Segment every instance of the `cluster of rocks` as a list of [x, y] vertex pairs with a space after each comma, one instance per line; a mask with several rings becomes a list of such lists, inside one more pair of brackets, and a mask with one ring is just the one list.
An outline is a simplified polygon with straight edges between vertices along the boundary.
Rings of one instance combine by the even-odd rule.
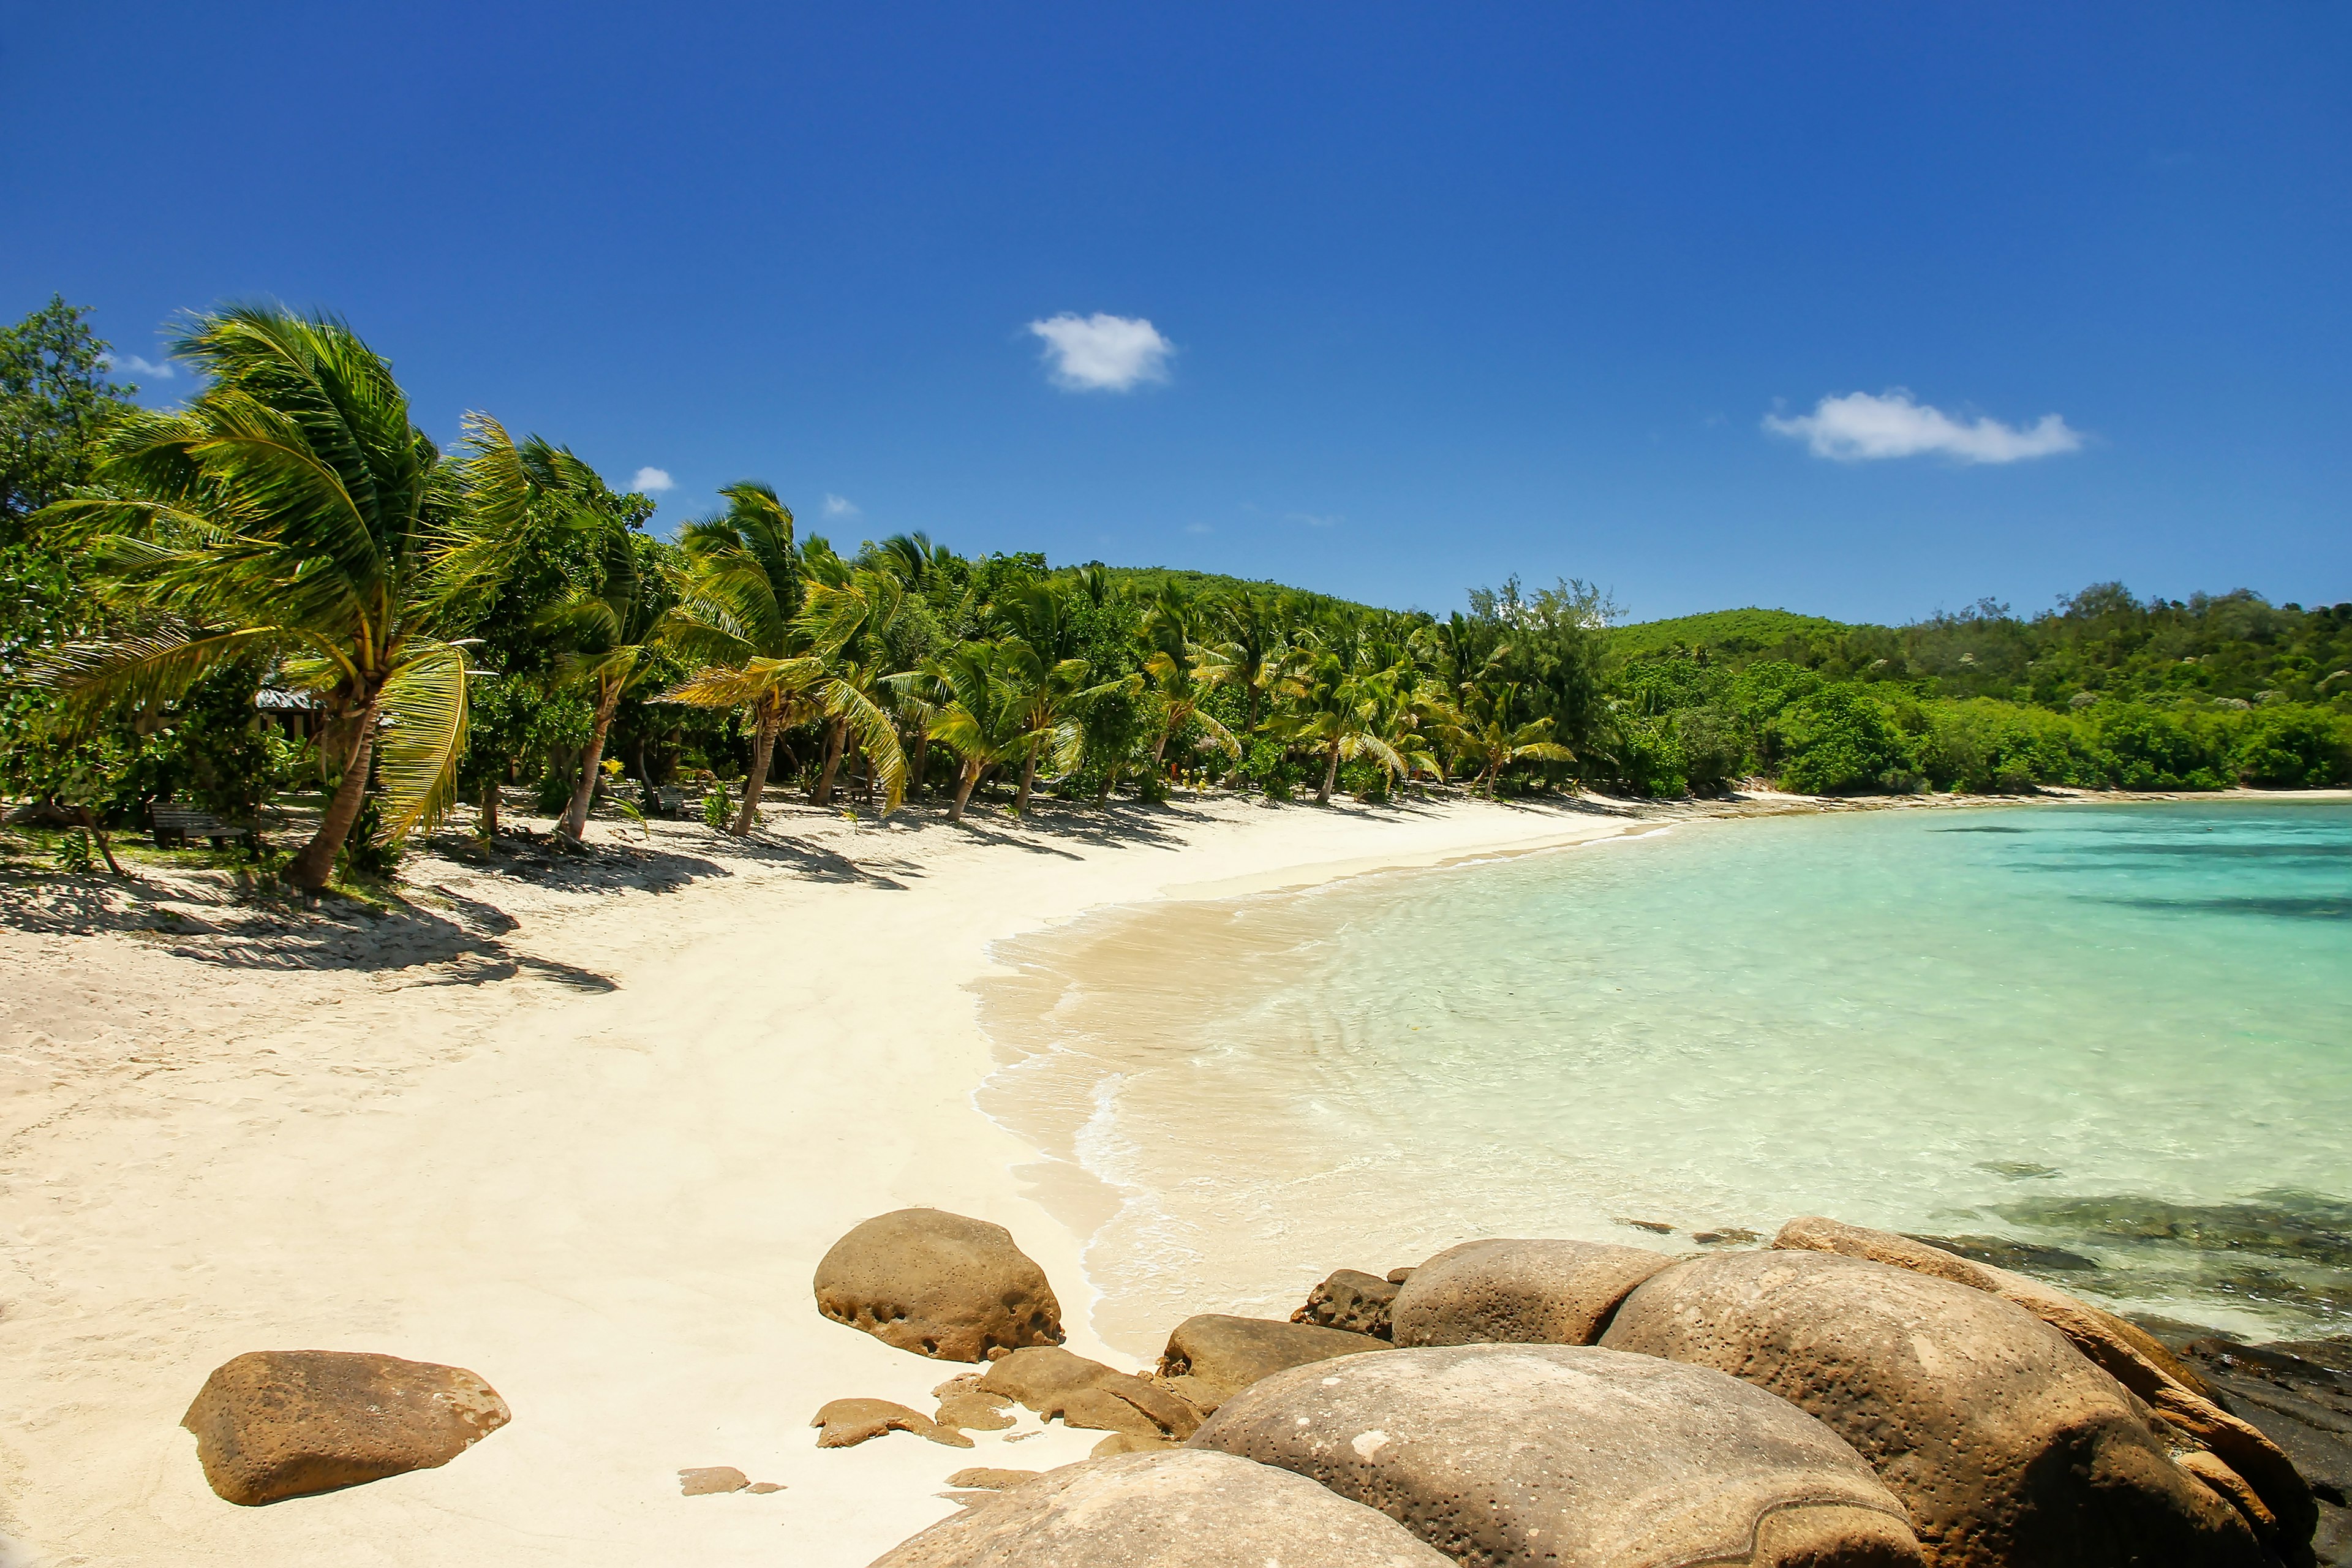
[[940, 1385], [941, 1413], [898, 1427], [966, 1444], [964, 1415], [1003, 1416], [1010, 1405], [1108, 1435], [1092, 1459], [1040, 1475], [971, 1469], [954, 1478], [966, 1510], [899, 1545], [874, 1568], [962, 1568], [1047, 1562], [1064, 1568], [1312, 1568], [1357, 1563], [1651, 1568], [1703, 1563], [1804, 1568], [2284, 1568], [2311, 1563], [2322, 1498], [2285, 1452], [2184, 1360], [2138, 1327], [2031, 1279], [1900, 1236], [1809, 1217], [1790, 1223], [1765, 1250], [1684, 1255], [1563, 1240], [1482, 1239], [1383, 1277], [1345, 1269], [1320, 1283], [1289, 1321], [1205, 1314], [1179, 1324], [1151, 1373], [1127, 1373], [1066, 1351], [1050, 1284], [1002, 1228], [933, 1211], [906, 1211], [861, 1225], [829, 1253], [815, 1286], [824, 1313], [920, 1354], [991, 1363], [984, 1373]]

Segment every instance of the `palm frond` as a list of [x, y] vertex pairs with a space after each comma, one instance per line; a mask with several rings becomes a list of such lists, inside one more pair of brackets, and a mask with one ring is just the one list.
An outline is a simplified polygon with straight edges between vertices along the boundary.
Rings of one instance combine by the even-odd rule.
[[444, 642], [412, 643], [408, 658], [387, 680], [381, 697], [381, 713], [392, 721], [379, 741], [376, 766], [383, 787], [383, 838], [394, 840], [418, 826], [430, 826], [445, 815], [454, 797], [457, 759], [463, 749], [467, 721], [467, 672], [463, 649]]

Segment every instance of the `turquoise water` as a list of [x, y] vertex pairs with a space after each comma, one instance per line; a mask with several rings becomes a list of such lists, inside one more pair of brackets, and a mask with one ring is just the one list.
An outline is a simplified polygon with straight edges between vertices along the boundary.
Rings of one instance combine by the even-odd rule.
[[986, 1010], [1009, 1062], [982, 1094], [983, 1107], [1085, 1167], [1112, 1201], [1058, 1200], [1087, 1231], [1098, 1330], [1139, 1354], [1192, 1310], [1287, 1311], [1313, 1279], [1339, 1266], [1384, 1270], [1477, 1235], [1573, 1236], [1683, 1249], [1697, 1232], [1771, 1231], [1808, 1212], [1916, 1233], [2028, 1245], [2031, 1268], [2093, 1298], [2260, 1335], [2352, 1331], [2352, 808], [2339, 804], [2227, 803], [1897, 811], [1709, 822], [1513, 860], [1356, 879], [1316, 892], [1119, 913], [1028, 941], [1007, 953], [1027, 974]]

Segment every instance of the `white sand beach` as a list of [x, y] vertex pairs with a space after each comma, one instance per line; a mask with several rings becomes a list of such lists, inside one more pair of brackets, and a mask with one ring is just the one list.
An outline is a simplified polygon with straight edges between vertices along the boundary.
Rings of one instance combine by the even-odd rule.
[[[786, 807], [762, 843], [719, 849], [706, 829], [672, 825], [532, 881], [433, 858], [411, 866], [415, 898], [436, 920], [351, 921], [326, 932], [255, 931], [219, 896], [167, 888], [103, 910], [60, 901], [0, 932], [0, 1524], [18, 1564], [773, 1563], [854, 1567], [955, 1506], [935, 1495], [966, 1465], [1044, 1468], [1084, 1457], [1101, 1435], [1024, 1424], [958, 1450], [899, 1433], [848, 1450], [818, 1451], [808, 1418], [827, 1399], [867, 1394], [915, 1404], [961, 1367], [913, 1357], [818, 1316], [810, 1277], [825, 1247], [864, 1216], [931, 1205], [1004, 1224], [1055, 1283], [1075, 1350], [1121, 1363], [1090, 1334], [1077, 1240], [1030, 1199], [1013, 1169], [1037, 1156], [971, 1107], [991, 1059], [971, 991], [995, 940], [1109, 904], [1308, 884], [1360, 871], [1571, 842], [1645, 826], [1606, 810], [1462, 802], [1383, 810], [1265, 806], [1231, 800], [951, 828], [928, 816], [887, 826]], [[180, 1416], [210, 1369], [247, 1350], [368, 1350], [473, 1368], [505, 1394], [514, 1421], [446, 1467], [255, 1510], [210, 1492]], [[783, 1491], [682, 1498], [677, 1470], [730, 1465]]]

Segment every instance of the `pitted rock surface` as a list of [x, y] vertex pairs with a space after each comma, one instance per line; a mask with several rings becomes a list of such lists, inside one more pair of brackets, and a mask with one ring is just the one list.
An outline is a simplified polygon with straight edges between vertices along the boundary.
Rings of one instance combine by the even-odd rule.
[[820, 1262], [814, 1279], [816, 1302], [824, 1316], [871, 1333], [895, 1347], [938, 1359], [973, 1363], [994, 1359], [1022, 1347], [1059, 1343], [1064, 1337], [1058, 1302], [1041, 1268], [1016, 1247], [1009, 1232], [1000, 1226], [937, 1210], [908, 1208], [865, 1221], [838, 1240]]
[[1206, 1313], [1185, 1321], [1171, 1336], [1160, 1364], [1160, 1374], [1174, 1391], [1205, 1415], [1241, 1390], [1280, 1370], [1339, 1356], [1386, 1351], [1390, 1344], [1371, 1336], [1306, 1324]]
[[1394, 1342], [1401, 1347], [1497, 1342], [1588, 1344], [1596, 1342], [1615, 1308], [1638, 1284], [1675, 1261], [1670, 1256], [1644, 1249], [1570, 1240], [1493, 1239], [1469, 1242], [1440, 1253], [1415, 1269], [1399, 1290], [1391, 1311]]
[[1012, 1398], [1046, 1419], [1059, 1418], [1068, 1426], [1127, 1433], [1141, 1437], [1168, 1436], [1180, 1439], [1188, 1436], [1199, 1426], [1200, 1411], [1163, 1385], [1114, 1369], [1058, 1347], [1035, 1347], [1017, 1351], [995, 1363], [975, 1386], [979, 1393]]
[[927, 1530], [877, 1559], [871, 1568], [1452, 1568], [1451, 1563], [1384, 1516], [1288, 1472], [1216, 1453], [1177, 1448], [1086, 1461], [1055, 1470]]
[[1394, 1519], [1448, 1558], [1486, 1568], [1655, 1568], [1703, 1563], [1769, 1568], [1925, 1568], [1901, 1505], [1843, 1439], [1787, 1403], [1713, 1370], [1583, 1346], [1496, 1344], [1399, 1350], [1292, 1368], [1234, 1396], [1190, 1442], [1295, 1471]]
[[1391, 1339], [1391, 1310], [1401, 1282], [1353, 1270], [1342, 1269], [1335, 1272], [1311, 1289], [1304, 1304], [1293, 1313], [1290, 1321], [1367, 1334], [1385, 1340]]
[[1620, 1308], [1602, 1344], [1735, 1373], [1818, 1417], [1850, 1441], [1903, 1501], [1938, 1568], [2110, 1568], [2162, 1563], [2172, 1568], [2255, 1568], [2265, 1557], [2243, 1518], [2172, 1458], [2159, 1422], [2109, 1375], [2084, 1359], [2061, 1333], [2009, 1301], [1948, 1281], [1841, 1255], [1786, 1250], [1701, 1257], [1645, 1281]]
[[2287, 1455], [2253, 1425], [2217, 1405], [2205, 1381], [2145, 1330], [2032, 1278], [1961, 1257], [1910, 1237], [1807, 1215], [1789, 1222], [1772, 1243], [1776, 1248], [1822, 1251], [1874, 1261], [1948, 1280], [2002, 1298], [2046, 1322], [2176, 1428], [2210, 1451], [2210, 1458], [2236, 1474], [2216, 1476], [2203, 1461], [2190, 1468], [2244, 1513], [2259, 1537], [2273, 1546], [2308, 1542], [2318, 1519], [2318, 1502]]
[[356, 1352], [252, 1352], [236, 1357], [211, 1373], [181, 1423], [196, 1436], [199, 1460], [215, 1492], [228, 1501], [250, 1506], [351, 1486], [415, 1469], [440, 1467], [511, 1419], [506, 1402], [481, 1377], [465, 1369]]

